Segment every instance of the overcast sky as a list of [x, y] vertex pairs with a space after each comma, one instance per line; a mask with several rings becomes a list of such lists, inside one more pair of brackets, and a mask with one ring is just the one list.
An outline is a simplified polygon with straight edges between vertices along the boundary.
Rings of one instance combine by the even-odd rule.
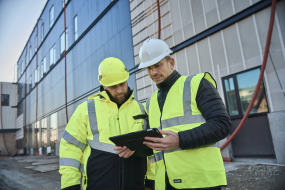
[[0, 0], [0, 82], [17, 82], [16, 67], [17, 61], [35, 25], [37, 20], [41, 13], [47, 0]]

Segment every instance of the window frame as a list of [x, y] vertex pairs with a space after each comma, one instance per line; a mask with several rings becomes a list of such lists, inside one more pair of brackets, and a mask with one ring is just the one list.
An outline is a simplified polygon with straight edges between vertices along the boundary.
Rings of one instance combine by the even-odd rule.
[[[49, 64], [49, 68], [51, 68], [56, 62], [56, 55], [55, 48], [55, 44], [52, 44], [54, 45], [50, 48], [49, 53], [49, 57], [50, 59]], [[53, 61], [52, 63], [51, 58], [52, 56]], [[51, 57], [51, 53], [52, 51], [52, 55]]]
[[64, 30], [60, 36], [60, 55], [61, 55], [65, 52], [63, 51], [67, 51], [68, 47], [68, 28], [66, 28], [66, 50], [65, 47], [65, 32]]
[[74, 29], [74, 40], [75, 42], [78, 38], [78, 15], [75, 15], [73, 19]]
[[21, 64], [21, 68], [22, 66], [21, 70], [21, 74], [24, 72], [25, 68], [25, 64], [24, 59]]
[[42, 60], [43, 69], [42, 76], [43, 78], [44, 74], [46, 74], [48, 71], [46, 58], [46, 55]]
[[[5, 106], [9, 107], [10, 105], [10, 95], [8, 94], [1, 94], [1, 106]], [[6, 96], [8, 97], [8, 103], [7, 104], [3, 104], [4, 101], [2, 101], [2, 97], [3, 97]]]
[[43, 41], [44, 37], [44, 23], [42, 23], [41, 26], [41, 41]]
[[53, 26], [54, 22], [54, 6], [52, 5], [49, 11], [49, 27], [51, 28]]
[[[222, 77], [222, 83], [223, 93], [224, 95], [227, 112], [229, 113], [231, 119], [241, 119], [244, 115], [243, 111], [242, 113], [241, 99], [239, 91], [239, 87], [237, 77], [237, 75], [259, 69], [260, 72], [261, 66], [257, 66], [249, 69], [238, 72], [224, 77]], [[235, 91], [235, 98], [237, 105], [238, 114], [236, 115], [230, 115], [229, 109], [228, 100], [226, 89], [224, 81], [229, 78], [233, 78], [234, 87]], [[265, 98], [267, 103], [267, 107], [268, 111], [267, 112], [255, 113], [249, 113], [249, 118], [252, 117], [263, 115], [265, 115], [270, 112], [270, 107], [269, 107], [267, 95], [264, 82], [263, 80], [262, 82], [264, 93]]]
[[33, 55], [32, 54], [32, 45], [30, 43], [29, 50], [29, 61], [31, 61]]

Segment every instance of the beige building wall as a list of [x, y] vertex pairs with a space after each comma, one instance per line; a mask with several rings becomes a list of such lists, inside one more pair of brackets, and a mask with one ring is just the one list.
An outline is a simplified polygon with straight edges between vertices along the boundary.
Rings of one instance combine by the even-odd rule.
[[[210, 72], [217, 82], [218, 90], [224, 102], [224, 94], [222, 84], [223, 77], [261, 65], [265, 46], [271, 7], [266, 8], [199, 41], [177, 52], [172, 55], [176, 62], [175, 68], [183, 75], [190, 75], [201, 72]], [[230, 0], [160, 0], [161, 12], [161, 39], [165, 40], [171, 48], [191, 38], [242, 11], [260, 1], [257, 0], [244, 0], [240, 1]], [[264, 78], [265, 87], [269, 109], [269, 121], [272, 113], [285, 111], [285, 51], [284, 47], [285, 41], [285, 25], [283, 21], [285, 17], [285, 1], [278, 1], [272, 38], [270, 53]], [[157, 38], [158, 22], [156, 0], [130, 0], [135, 64], [139, 64], [138, 55], [139, 49], [146, 38]], [[146, 101], [157, 88], [148, 76], [145, 70], [141, 70], [136, 73], [137, 90], [138, 100], [142, 101]], [[223, 152], [224, 156], [229, 156], [230, 148]], [[281, 144], [280, 137], [276, 137], [279, 141], [274, 144]], [[273, 122], [270, 128], [274, 128]], [[275, 136], [276, 135], [272, 134], [274, 140]]]

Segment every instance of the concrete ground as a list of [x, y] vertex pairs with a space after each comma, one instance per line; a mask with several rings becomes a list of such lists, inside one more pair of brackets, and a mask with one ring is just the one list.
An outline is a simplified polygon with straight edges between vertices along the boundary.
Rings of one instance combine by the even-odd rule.
[[0, 158], [0, 190], [60, 190], [60, 176], [58, 172], [58, 158], [53, 156], [44, 157], [26, 156], [21, 156], [17, 157]]
[[[60, 189], [60, 176], [58, 172], [58, 158], [52, 156], [46, 157], [24, 156], [12, 157], [0, 158], [0, 190], [21, 190], [25, 189], [30, 190], [55, 190]], [[223, 188], [223, 190], [285, 190], [285, 166], [272, 163], [263, 163], [251, 160], [245, 160], [237, 162], [225, 163], [225, 167], [227, 172], [228, 186]]]

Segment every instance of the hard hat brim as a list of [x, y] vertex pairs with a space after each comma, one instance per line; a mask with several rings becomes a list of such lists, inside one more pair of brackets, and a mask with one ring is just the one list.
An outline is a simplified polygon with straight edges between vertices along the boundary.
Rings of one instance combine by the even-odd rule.
[[118, 84], [120, 84], [124, 82], [128, 81], [129, 77], [129, 73], [127, 73], [127, 75], [120, 80], [117, 80], [111, 83], [106, 82], [104, 81], [100, 82], [101, 84], [102, 85], [107, 87], [114, 86]]
[[140, 63], [138, 69], [146, 68], [148, 67], [156, 64], [162, 60], [167, 56], [169, 56], [172, 52], [171, 50], [161, 55], [150, 61], [146, 62]]

